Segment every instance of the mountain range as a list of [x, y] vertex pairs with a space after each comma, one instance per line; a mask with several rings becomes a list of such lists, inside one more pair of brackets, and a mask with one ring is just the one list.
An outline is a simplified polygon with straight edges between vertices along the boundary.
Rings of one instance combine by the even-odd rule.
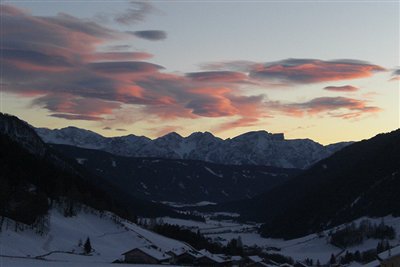
[[143, 136], [130, 135], [118, 137], [104, 137], [94, 132], [73, 127], [52, 130], [45, 128], [37, 128], [36, 131], [45, 143], [70, 145], [77, 147], [100, 150], [119, 156], [136, 157], [149, 157], [169, 159], [181, 159], [198, 160], [221, 164], [242, 165], [260, 165], [287, 168], [305, 169], [318, 161], [331, 155], [335, 152], [350, 144], [352, 142], [343, 142], [324, 146], [309, 139], [302, 139], [286, 140], [283, 134], [274, 134], [263, 131], [249, 132], [233, 138], [223, 139], [214, 136], [208, 132], [195, 132], [187, 137], [183, 137], [173, 132], [153, 140]]

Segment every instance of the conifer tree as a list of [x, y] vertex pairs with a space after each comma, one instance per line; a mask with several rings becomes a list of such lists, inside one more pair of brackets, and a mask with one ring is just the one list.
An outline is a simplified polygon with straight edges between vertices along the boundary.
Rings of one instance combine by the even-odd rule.
[[334, 254], [331, 254], [330, 263], [331, 264], [336, 264], [336, 258]]
[[237, 240], [237, 247], [239, 248], [243, 248], [243, 244], [241, 236], [239, 236]]
[[354, 254], [354, 259], [356, 262], [360, 262], [361, 260], [361, 254], [359, 250], [357, 250]]
[[85, 254], [89, 254], [92, 250], [91, 242], [90, 241], [89, 237], [88, 237], [85, 242], [84, 246], [84, 250]]

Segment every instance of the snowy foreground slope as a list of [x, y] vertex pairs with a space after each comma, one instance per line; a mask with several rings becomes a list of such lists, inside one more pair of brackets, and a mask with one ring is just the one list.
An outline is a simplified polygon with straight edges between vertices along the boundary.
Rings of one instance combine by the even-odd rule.
[[[0, 237], [0, 267], [40, 266], [47, 267], [116, 266], [113, 261], [121, 258], [123, 253], [133, 248], [153, 245], [163, 251], [168, 251], [174, 249], [190, 249], [189, 245], [179, 241], [168, 238], [142, 228], [130, 222], [121, 219], [110, 213], [103, 213], [90, 209], [85, 209], [73, 217], [65, 217], [58, 210], [53, 208], [50, 212], [50, 229], [47, 234], [41, 236], [30, 229], [19, 230], [15, 233], [15, 222], [10, 220], [4, 221]], [[318, 260], [322, 263], [327, 262], [332, 254], [339, 255], [344, 251], [328, 243], [327, 238], [328, 231], [319, 235], [315, 234], [292, 240], [287, 240], [263, 238], [257, 233], [253, 224], [242, 224], [230, 221], [218, 221], [208, 218], [205, 223], [172, 218], [162, 217], [164, 223], [174, 224], [200, 232], [216, 241], [226, 244], [233, 238], [237, 239], [240, 235], [243, 245], [252, 246], [256, 245], [271, 253], [278, 253], [301, 261], [307, 258]], [[368, 219], [373, 223], [380, 223], [383, 219], [386, 224], [394, 227], [398, 234], [400, 231], [400, 217], [387, 216], [383, 218], [361, 218], [355, 221], [356, 225], [362, 220]], [[368, 239], [361, 244], [347, 249], [351, 252], [362, 251], [375, 248], [380, 240]], [[82, 248], [78, 246], [80, 238], [83, 242], [89, 236], [94, 251], [91, 256], [80, 255]], [[390, 243], [395, 246], [399, 244], [399, 236]], [[148, 265], [117, 264], [120, 266], [152, 266]], [[351, 267], [361, 266], [357, 263], [351, 263]], [[34, 258], [38, 256], [44, 256], [39, 259]]]
[[[4, 222], [2, 231], [0, 235], [0, 266], [106, 266], [115, 260], [120, 259], [123, 253], [133, 248], [153, 245], [164, 251], [181, 248], [190, 249], [189, 246], [181, 242], [165, 237], [144, 229], [130, 222], [117, 218], [121, 221], [116, 223], [113, 219], [113, 215], [105, 213], [101, 218], [99, 212], [92, 210], [88, 212], [81, 212], [75, 217], [65, 217], [58, 211], [53, 208], [50, 212], [50, 229], [48, 233], [42, 236], [29, 229], [21, 231], [15, 232], [15, 223], [11, 221]], [[78, 254], [82, 252], [82, 248], [78, 246], [79, 240], [85, 241], [89, 236], [94, 251], [91, 256], [84, 256]], [[31, 259], [26, 259], [27, 256], [32, 258], [55, 251], [61, 251], [42, 257], [47, 261]]]
[[[114, 266], [123, 267], [146, 267], [163, 266], [161, 265], [152, 265], [130, 264], [114, 264], [110, 263], [92, 262], [77, 262], [55, 261], [47, 261], [30, 259], [12, 258], [0, 258], [0, 266], [3, 267], [28, 267], [26, 266], [33, 267], [110, 267]], [[169, 265], [170, 267], [173, 265]]]

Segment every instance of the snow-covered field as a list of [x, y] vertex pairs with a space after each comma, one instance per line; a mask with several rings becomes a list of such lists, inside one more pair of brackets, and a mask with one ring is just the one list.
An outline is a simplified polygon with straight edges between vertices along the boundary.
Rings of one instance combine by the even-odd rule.
[[167, 205], [174, 208], [194, 207], [197, 207], [211, 205], [216, 205], [216, 203], [214, 202], [206, 201], [202, 201], [195, 203], [183, 203], [175, 202], [165, 201], [160, 202], [165, 205]]
[[[195, 232], [199, 231], [201, 234], [209, 236], [213, 234], [216, 236], [221, 236], [225, 233], [229, 233], [233, 232], [235, 233], [252, 232], [256, 232], [257, 224], [245, 224], [229, 221], [222, 221], [212, 220], [207, 218], [205, 222], [196, 221], [180, 219], [167, 217], [162, 218], [158, 218], [162, 220], [162, 222], [167, 224], [178, 225], [185, 228], [192, 230]], [[225, 245], [230, 239], [222, 243]], [[234, 213], [232, 217], [236, 217]]]
[[[271, 253], [277, 253], [289, 256], [296, 260], [302, 260], [309, 258], [323, 262], [327, 262], [332, 254], [338, 255], [342, 250], [328, 243], [327, 236], [330, 230], [325, 231], [325, 236], [320, 236], [314, 234], [291, 240], [264, 238], [259, 235], [252, 224], [245, 224], [235, 223], [230, 221], [226, 222], [222, 221], [206, 220], [206, 222], [201, 222], [164, 217], [162, 218], [165, 223], [174, 224], [189, 228], [195, 231], [199, 230], [208, 237], [225, 245], [232, 239], [241, 238], [243, 244], [249, 246], [256, 246], [264, 248]], [[400, 217], [387, 216], [383, 218], [360, 218], [354, 221], [357, 224], [366, 219], [373, 223], [379, 224], [383, 220], [385, 224], [394, 227], [398, 236], [390, 243], [397, 246], [400, 242]], [[380, 240], [370, 239], [364, 241], [362, 244], [346, 249], [351, 252], [364, 251], [376, 248]]]
[[[80, 212], [77, 216], [71, 217], [64, 217], [57, 209], [52, 209], [50, 213], [50, 229], [48, 233], [42, 236], [29, 229], [15, 232], [15, 223], [12, 221], [8, 221], [3, 224], [3, 228], [0, 234], [0, 255], [4, 256], [21, 257], [32, 257], [32, 258], [52, 252], [55, 252], [42, 258], [54, 261], [53, 263], [44, 261], [21, 259], [6, 257], [0, 257], [1, 267], [6, 266], [36, 266], [53, 266], [50, 264], [57, 264], [54, 266], [77, 266], [81, 263], [89, 264], [96, 263], [94, 266], [102, 266], [121, 258], [123, 253], [134, 248], [143, 246], [154, 245], [164, 251], [182, 248], [189, 249], [189, 246], [181, 242], [165, 237], [144, 229], [128, 221], [117, 218], [121, 221], [117, 223], [113, 220], [113, 215], [107, 213], [100, 217], [98, 212], [93, 210], [86, 212]], [[82, 247], [78, 246], [79, 240], [85, 241], [89, 236], [94, 251], [91, 256], [78, 255], [82, 252]]]

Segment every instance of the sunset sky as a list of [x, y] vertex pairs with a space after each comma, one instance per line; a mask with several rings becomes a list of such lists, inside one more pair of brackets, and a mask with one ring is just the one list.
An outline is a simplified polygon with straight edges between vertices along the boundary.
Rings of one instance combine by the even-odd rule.
[[162, 1], [139, 2], [118, 1], [1, 1], [1, 111], [15, 115], [38, 127], [58, 128], [75, 126], [91, 130], [106, 136], [143, 135], [153, 138], [175, 131], [184, 136], [196, 131], [208, 131], [222, 138], [232, 137], [248, 131], [263, 130], [274, 133], [283, 132], [287, 138], [310, 138], [323, 144], [368, 138], [380, 133], [399, 128], [400, 66], [400, 6], [399, 1]]

